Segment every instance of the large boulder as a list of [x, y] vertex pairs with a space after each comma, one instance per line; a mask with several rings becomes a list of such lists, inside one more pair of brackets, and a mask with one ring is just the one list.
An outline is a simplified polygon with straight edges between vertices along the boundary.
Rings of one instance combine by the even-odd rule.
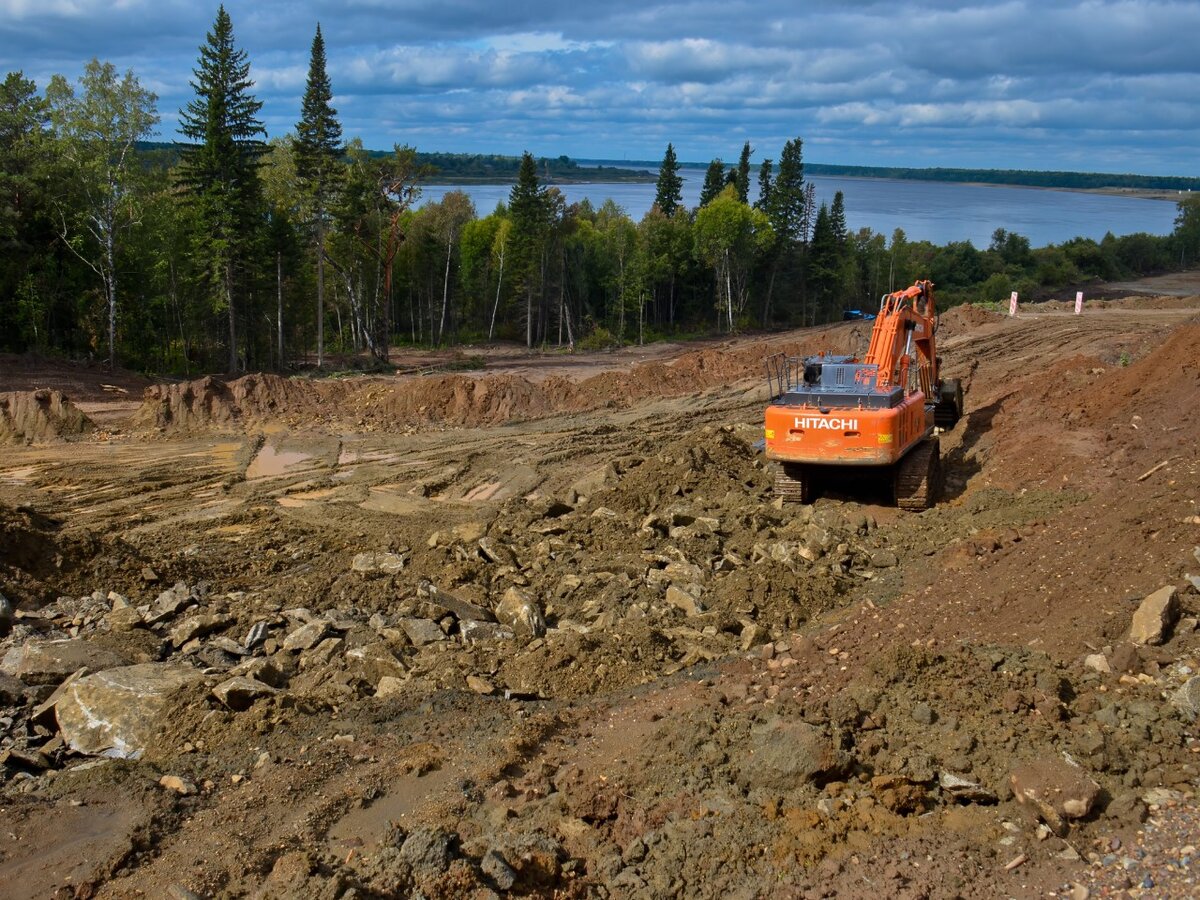
[[203, 681], [202, 673], [190, 667], [167, 663], [146, 663], [110, 669], [80, 678], [67, 687], [55, 706], [55, 713], [64, 739], [71, 748], [79, 753], [139, 759], [164, 726], [163, 717], [169, 702], [176, 693], [194, 686]]
[[28, 641], [21, 645], [10, 648], [0, 663], [0, 672], [19, 678], [28, 685], [57, 685], [81, 668], [96, 672], [115, 667], [128, 665], [131, 660], [112, 650], [79, 639], [45, 640]]

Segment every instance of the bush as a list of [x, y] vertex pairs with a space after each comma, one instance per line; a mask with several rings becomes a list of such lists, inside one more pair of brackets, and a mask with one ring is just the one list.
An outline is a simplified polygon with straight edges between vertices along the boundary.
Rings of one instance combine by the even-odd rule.
[[1006, 273], [993, 273], [980, 287], [979, 291], [980, 301], [987, 303], [997, 303], [1008, 300], [1012, 291], [1011, 280]]
[[578, 347], [583, 350], [601, 350], [610, 349], [619, 345], [615, 337], [608, 329], [601, 325], [596, 325], [590, 332], [579, 340]]

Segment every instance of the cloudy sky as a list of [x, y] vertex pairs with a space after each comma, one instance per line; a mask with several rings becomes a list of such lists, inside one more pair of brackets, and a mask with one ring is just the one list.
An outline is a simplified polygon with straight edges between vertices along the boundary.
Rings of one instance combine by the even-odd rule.
[[[405, 142], [423, 150], [658, 160], [670, 140], [684, 161], [733, 160], [748, 139], [761, 157], [777, 157], [784, 140], [802, 136], [808, 162], [872, 165], [999, 167], [1200, 175], [1200, 3], [1195, 0], [1022, 0], [968, 4], [954, 0], [723, 0], [607, 0], [599, 2], [464, 0], [229, 1], [237, 44], [248, 52], [270, 135], [291, 131], [297, 118], [314, 27], [323, 26], [336, 104], [346, 133], [377, 149]], [[74, 79], [92, 56], [129, 68], [158, 95], [164, 140], [174, 138], [179, 109], [188, 99], [197, 50], [214, 19], [217, 6], [185, 0], [0, 0], [0, 70], [22, 70], [42, 87], [56, 71]]]

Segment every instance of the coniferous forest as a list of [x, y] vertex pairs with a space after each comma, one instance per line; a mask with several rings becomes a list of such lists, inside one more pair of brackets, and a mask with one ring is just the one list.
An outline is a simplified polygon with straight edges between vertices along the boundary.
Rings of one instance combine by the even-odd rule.
[[[221, 7], [199, 53], [176, 148], [147, 147], [159, 122], [157, 99], [134, 74], [97, 60], [41, 86], [13, 71], [0, 83], [0, 351], [62, 354], [166, 374], [327, 366], [351, 356], [384, 360], [394, 345], [437, 346], [500, 339], [536, 346], [600, 347], [683, 335], [814, 324], [832, 320], [920, 277], [935, 281], [943, 304], [998, 299], [1102, 279], [1133, 276], [1195, 265], [1200, 255], [1200, 195], [1183, 200], [1173, 234], [1076, 239], [1036, 249], [1021, 235], [997, 230], [987, 249], [957, 241], [943, 246], [846, 227], [844, 195], [818, 206], [804, 171], [802, 139], [797, 137], [751, 167], [754, 149], [745, 144], [734, 164], [711, 162], [698, 208], [682, 206], [678, 159], [668, 143], [658, 172], [655, 206], [637, 223], [616, 205], [568, 204], [544, 173], [571, 171], [571, 160], [523, 157], [507, 205], [478, 211], [461, 191], [417, 208], [421, 185], [440, 171], [403, 143], [382, 154], [342, 135], [319, 26], [313, 37], [306, 88], [293, 133], [267, 139], [247, 53], [239, 49], [230, 17]], [[475, 157], [461, 171], [484, 175], [494, 158]]]

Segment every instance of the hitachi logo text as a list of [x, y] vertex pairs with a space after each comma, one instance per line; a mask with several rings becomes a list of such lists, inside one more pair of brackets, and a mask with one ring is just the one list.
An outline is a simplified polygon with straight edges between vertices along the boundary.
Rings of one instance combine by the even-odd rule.
[[857, 419], [800, 417], [794, 417], [794, 428], [799, 429], [833, 430], [846, 431], [857, 431], [859, 426]]

